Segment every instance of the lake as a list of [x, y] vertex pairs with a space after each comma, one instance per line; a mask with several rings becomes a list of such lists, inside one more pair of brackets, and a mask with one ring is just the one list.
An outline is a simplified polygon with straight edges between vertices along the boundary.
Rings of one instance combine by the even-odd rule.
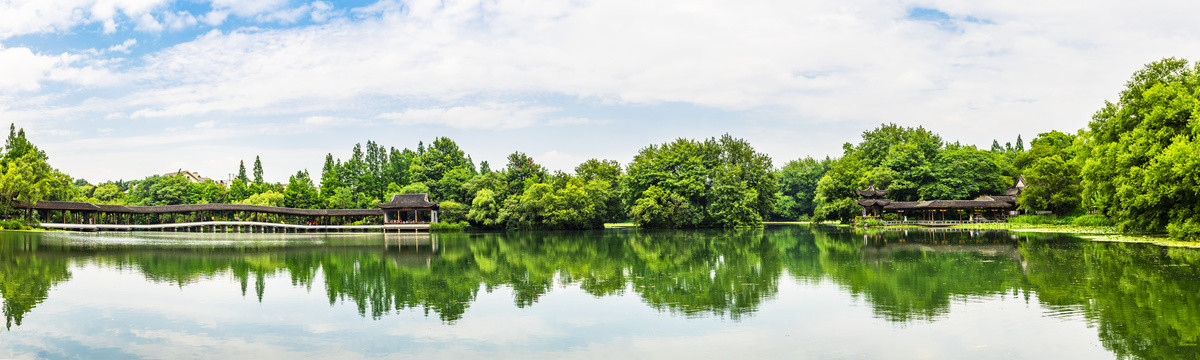
[[538, 232], [431, 234], [255, 234], [0, 232], [0, 288], [6, 325], [0, 329], [0, 358], [296, 359], [307, 358], [692, 359], [790, 358], [801, 359], [1002, 359], [1025, 358], [1084, 359], [1194, 359], [1200, 351], [1200, 251], [1140, 244], [1090, 242], [1059, 235], [1018, 235], [1000, 231], [898, 229], [866, 232], [834, 227], [791, 225], [749, 230], [668, 231], [620, 229], [586, 232]]

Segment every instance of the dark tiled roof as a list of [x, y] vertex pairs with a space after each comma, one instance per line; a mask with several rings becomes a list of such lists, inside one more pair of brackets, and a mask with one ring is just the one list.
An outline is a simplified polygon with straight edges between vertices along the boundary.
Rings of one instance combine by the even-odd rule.
[[[375, 216], [382, 215], [382, 210], [375, 209], [305, 209], [239, 204], [199, 204], [148, 206], [133, 206], [94, 204], [79, 202], [42, 201], [35, 204], [32, 208], [40, 210], [96, 211], [114, 213], [152, 214], [175, 213], [181, 213], [205, 211], [232, 211], [255, 212], [290, 215], [319, 216]], [[18, 203], [14, 207], [23, 208], [30, 208], [29, 204]]]
[[879, 205], [880, 206], [886, 206], [891, 203], [891, 200], [885, 199], [861, 199], [856, 201], [858, 205], [866, 207]]
[[857, 190], [855, 191], [859, 196], [869, 198], [886, 196], [888, 194], [888, 190], [881, 190], [876, 188], [872, 183], [867, 189], [861, 190]]
[[410, 208], [428, 208], [437, 209], [439, 204], [429, 201], [428, 194], [395, 194], [390, 202], [376, 204], [377, 207], [385, 209]]

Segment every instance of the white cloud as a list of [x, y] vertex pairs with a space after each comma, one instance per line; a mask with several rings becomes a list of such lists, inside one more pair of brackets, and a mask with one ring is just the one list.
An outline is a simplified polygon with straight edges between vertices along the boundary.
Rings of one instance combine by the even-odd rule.
[[[1010, 8], [947, 6], [960, 32], [947, 32], [932, 24], [904, 19], [911, 4], [872, 0], [855, 3], [749, 1], [745, 2], [691, 1], [686, 3], [623, 1], [584, 2], [434, 1], [417, 0], [403, 4], [383, 2], [357, 12], [364, 19], [288, 29], [213, 33], [150, 56], [145, 72], [167, 86], [144, 89], [134, 95], [143, 115], [178, 116], [219, 111], [290, 111], [294, 103], [321, 104], [334, 111], [342, 100], [376, 96], [455, 102], [472, 95], [559, 94], [607, 105], [684, 103], [730, 110], [781, 109], [814, 121], [895, 122], [955, 127], [988, 123], [991, 131], [1014, 125], [1044, 125], [1044, 118], [1070, 118], [1080, 107], [1093, 108], [1116, 89], [1135, 67], [1163, 55], [1199, 49], [1200, 26], [1180, 18], [1170, 30], [1137, 22], [1120, 21], [1124, 9], [1103, 8], [1016, 6]], [[270, 13], [256, 7], [265, 20], [286, 12]], [[477, 128], [486, 126], [462, 122], [458, 126]], [[987, 20], [979, 22], [962, 20], [969, 16]], [[518, 122], [491, 127], [523, 126]]]
[[137, 24], [135, 30], [144, 32], [157, 33], [162, 31], [164, 27], [154, 16], [148, 13], [145, 13], [138, 17]]
[[278, 9], [288, 2], [285, 0], [260, 0], [256, 1], [236, 0], [212, 0], [211, 4], [213, 8], [218, 9], [227, 10], [238, 16], [251, 16], [264, 13]]
[[393, 120], [397, 124], [412, 125], [421, 124], [442, 125], [462, 129], [506, 129], [527, 127], [534, 125], [543, 119], [545, 115], [556, 109], [543, 107], [532, 107], [510, 103], [486, 103], [479, 105], [462, 106], [443, 108], [410, 109], [400, 112], [380, 114], [381, 119]]
[[40, 88], [40, 83], [56, 65], [57, 60], [52, 57], [37, 55], [27, 48], [0, 48], [0, 69], [4, 69], [4, 76], [0, 76], [0, 93], [8, 92], [36, 90]]
[[111, 83], [115, 81], [114, 75], [104, 67], [104, 63], [95, 61], [87, 56], [67, 53], [56, 56], [37, 54], [27, 47], [8, 48], [0, 47], [0, 93], [30, 92], [40, 90], [45, 81], [57, 81], [82, 85], [93, 85]]
[[198, 21], [192, 14], [186, 11], [180, 11], [178, 12], [167, 12], [163, 14], [163, 21], [168, 29], [175, 31], [182, 30], [197, 25]]
[[128, 39], [121, 44], [111, 46], [107, 50], [110, 52], [114, 52], [129, 53], [131, 47], [137, 43], [136, 39], [130, 38], [132, 39]]
[[315, 22], [324, 22], [334, 15], [333, 6], [327, 2], [317, 1], [312, 3], [293, 8], [286, 8], [260, 14], [255, 17], [255, 21], [262, 22], [293, 23], [302, 20], [306, 15]]
[[202, 21], [206, 24], [212, 26], [217, 26], [223, 23], [229, 15], [229, 11], [215, 10], [206, 14], [202, 17]]
[[116, 19], [119, 13], [131, 18], [135, 18], [147, 13], [170, 0], [60, 0], [56, 1], [36, 0], [0, 0], [0, 40], [18, 35], [65, 31], [75, 26], [97, 22], [102, 23], [105, 33], [115, 32], [117, 28]]
[[[384, 119], [413, 124], [439, 124], [458, 129], [508, 129], [544, 125], [604, 124], [629, 114], [638, 121], [674, 121], [716, 113], [731, 119], [722, 131], [745, 131], [788, 160], [800, 152], [836, 152], [841, 141], [854, 141], [859, 131], [882, 122], [927, 126], [948, 138], [987, 145], [992, 138], [1080, 128], [1105, 99], [1113, 99], [1130, 74], [1143, 64], [1168, 55], [1200, 59], [1200, 22], [1191, 20], [1200, 4], [1162, 0], [1139, 3], [906, 1], [866, 0], [849, 2], [748, 0], [634, 1], [385, 0], [359, 9], [335, 9], [326, 2], [217, 0], [207, 15], [181, 13], [160, 1], [69, 1], [52, 8], [43, 1], [0, 2], [0, 40], [19, 34], [60, 31], [85, 23], [103, 23], [104, 31], [128, 30], [140, 19], [154, 20], [164, 30], [226, 23], [228, 16], [272, 22], [274, 29], [244, 28], [216, 30], [136, 59], [106, 61], [81, 55], [48, 55], [24, 48], [0, 48], [0, 94], [18, 94], [20, 98], [0, 102], [0, 120], [16, 119], [30, 123], [66, 114], [95, 120], [114, 113], [117, 125], [184, 126], [211, 118], [265, 123], [277, 118], [296, 126], [327, 126], [341, 119]], [[693, 128], [683, 127], [652, 135], [629, 134], [630, 139], [609, 141], [615, 147], [638, 148], [650, 137], [692, 136]], [[919, 6], [939, 9], [951, 17], [946, 24], [906, 19], [909, 10]], [[117, 84], [77, 104], [74, 84]], [[278, 24], [302, 22], [305, 16], [320, 24], [288, 27]], [[124, 43], [96, 56], [120, 56]], [[66, 91], [54, 92], [50, 80], [68, 84]], [[580, 150], [557, 146], [561, 151], [589, 156]], [[562, 127], [544, 131], [566, 133], [579, 130]], [[677, 106], [694, 112], [672, 113]]]

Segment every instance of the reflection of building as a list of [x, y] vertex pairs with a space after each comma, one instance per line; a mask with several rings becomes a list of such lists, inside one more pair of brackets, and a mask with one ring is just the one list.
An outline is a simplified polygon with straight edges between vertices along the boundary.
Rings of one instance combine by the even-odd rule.
[[889, 191], [876, 189], [873, 183], [866, 189], [855, 191], [861, 198], [855, 202], [863, 208], [863, 217], [869, 216], [880, 217], [887, 213], [895, 213], [900, 215], [902, 220], [911, 221], [950, 221], [987, 219], [988, 220], [999, 220], [1016, 213], [1017, 205], [1017, 197], [1025, 187], [1025, 181], [1023, 177], [1018, 175], [1013, 186], [1005, 191], [1002, 195], [985, 195], [972, 200], [936, 200], [914, 201], [893, 201], [883, 198]]

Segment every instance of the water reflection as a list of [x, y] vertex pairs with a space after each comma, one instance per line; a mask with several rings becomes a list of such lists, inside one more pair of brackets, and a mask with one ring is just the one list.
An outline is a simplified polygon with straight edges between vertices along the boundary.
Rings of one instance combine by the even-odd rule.
[[531, 232], [389, 237], [336, 236], [245, 238], [164, 234], [146, 235], [150, 241], [92, 235], [3, 233], [0, 243], [0, 290], [8, 330], [19, 326], [57, 284], [70, 280], [72, 266], [92, 265], [134, 271], [149, 281], [183, 287], [226, 276], [241, 284], [242, 294], [261, 300], [270, 294], [266, 279], [286, 277], [294, 287], [325, 293], [330, 305], [352, 304], [362, 316], [377, 319], [402, 310], [419, 309], [450, 324], [462, 319], [482, 293], [504, 287], [511, 291], [516, 308], [530, 307], [558, 287], [574, 286], [595, 297], [635, 295], [646, 305], [661, 312], [687, 317], [719, 317], [737, 321], [756, 312], [778, 294], [781, 280], [812, 284], [832, 282], [870, 307], [876, 317], [899, 325], [935, 321], [950, 315], [954, 304], [998, 297], [1012, 297], [1038, 303], [1047, 315], [1094, 324], [1105, 347], [1119, 357], [1155, 359], [1200, 353], [1200, 251], [1139, 245], [1094, 243], [1056, 236], [1016, 237], [1005, 232], [897, 230], [858, 232], [839, 228], [793, 226], [735, 231], [671, 231]]

